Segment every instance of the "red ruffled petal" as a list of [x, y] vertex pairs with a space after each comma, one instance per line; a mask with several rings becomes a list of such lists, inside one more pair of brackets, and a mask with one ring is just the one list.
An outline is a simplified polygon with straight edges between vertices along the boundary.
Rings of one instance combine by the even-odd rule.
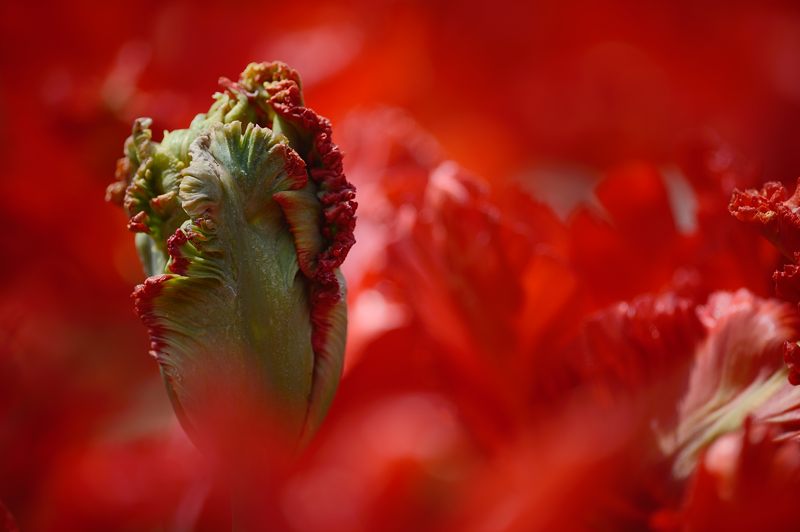
[[[775, 286], [775, 291], [777, 296], [787, 301], [794, 302], [800, 302], [800, 266], [796, 264], [785, 264], [782, 269], [774, 271], [773, 278]], [[798, 254], [795, 254], [795, 259], [797, 263]]]
[[164, 274], [147, 278], [143, 283], [136, 286], [131, 296], [134, 302], [134, 306], [136, 313], [148, 329], [150, 336], [150, 354], [156, 358], [163, 347], [163, 328], [161, 323], [153, 313], [153, 300], [161, 293], [164, 284], [175, 276], [170, 274]]
[[585, 380], [611, 394], [636, 391], [660, 382], [669, 382], [673, 376], [687, 367], [698, 343], [703, 337], [705, 332], [698, 318], [694, 302], [671, 293], [658, 296], [641, 296], [629, 302], [620, 303], [588, 319], [580, 338], [583, 345], [582, 357], [575, 361], [579, 373], [583, 375]]
[[791, 196], [788, 191], [780, 182], [768, 182], [760, 190], [750, 189], [745, 191], [735, 190], [729, 206], [729, 212], [739, 220], [744, 222], [758, 225], [761, 232], [788, 258], [794, 258], [794, 254], [800, 250], [800, 199], [800, 185]]
[[787, 341], [784, 345], [784, 360], [789, 370], [789, 374], [788, 379], [791, 384], [795, 385], [800, 385], [800, 345], [795, 341]]

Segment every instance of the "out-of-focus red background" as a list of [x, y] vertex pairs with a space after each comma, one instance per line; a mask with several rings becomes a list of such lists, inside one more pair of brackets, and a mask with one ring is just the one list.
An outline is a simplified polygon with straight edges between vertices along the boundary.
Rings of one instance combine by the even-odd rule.
[[[551, 1], [155, 2], [9, 1], [0, 9], [0, 498], [23, 530], [215, 528], [226, 522], [224, 498], [176, 423], [128, 295], [143, 278], [123, 214], [102, 199], [134, 117], [152, 116], [155, 131], [184, 127], [209, 105], [219, 76], [234, 78], [251, 61], [284, 60], [303, 76], [306, 104], [332, 120], [348, 174], [359, 190], [361, 225], [345, 271], [352, 279], [351, 344], [341, 391], [309, 464], [276, 496], [282, 526], [297, 530], [466, 528], [487, 518], [486, 530], [553, 525], [578, 502], [572, 495], [589, 477], [599, 486], [618, 475], [620, 441], [635, 438], [639, 413], [634, 403], [598, 424], [572, 375], [553, 388], [572, 393], [554, 418], [546, 417], [547, 384], [561, 378], [554, 352], [568, 352], [580, 315], [669, 287], [701, 301], [712, 290], [746, 288], [766, 297], [774, 255], [748, 236], [738, 251], [727, 226], [726, 197], [735, 185], [755, 185], [765, 178], [791, 182], [800, 172], [800, 6], [795, 2], [696, 1]], [[448, 204], [450, 172], [479, 175], [492, 192], [471, 192], [478, 214]], [[694, 183], [693, 207], [677, 208], [666, 184]], [[481, 244], [474, 242], [497, 207], [511, 222]], [[599, 206], [614, 220], [613, 239], [591, 209], [569, 218], [570, 207], [580, 203]], [[413, 234], [418, 249], [393, 234], [410, 217], [418, 221]], [[723, 177], [708, 187], [697, 160]], [[487, 354], [502, 360], [492, 376], [481, 365]], [[534, 198], [552, 205], [557, 214], [530, 210]], [[440, 185], [444, 200], [422, 192], [428, 182]], [[499, 248], [510, 250], [504, 267], [493, 266]], [[525, 390], [525, 398], [494, 393], [505, 387]], [[505, 381], [509, 367], [520, 371], [519, 383]], [[526, 500], [502, 498], [505, 492], [527, 493]], [[636, 524], [635, 511], [612, 505]], [[518, 303], [517, 290], [539, 297]], [[554, 251], [528, 257], [543, 245]], [[457, 160], [460, 170], [438, 164]]]

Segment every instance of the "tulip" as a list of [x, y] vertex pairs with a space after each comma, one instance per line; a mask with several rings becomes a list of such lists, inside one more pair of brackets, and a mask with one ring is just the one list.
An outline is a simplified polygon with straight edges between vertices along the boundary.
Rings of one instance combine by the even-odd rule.
[[198, 115], [187, 129], [165, 132], [161, 142], [153, 142], [149, 119], [136, 119], [117, 168], [117, 181], [108, 188], [107, 199], [124, 207], [147, 278], [133, 293], [136, 311], [149, 330], [151, 355], [157, 360], [172, 404], [185, 430], [199, 447], [216, 450], [242, 436], [265, 435], [297, 451], [315, 434], [331, 403], [342, 372], [347, 323], [345, 281], [338, 270], [354, 241], [355, 189], [344, 177], [340, 150], [332, 143], [330, 122], [303, 105], [300, 80], [296, 72], [279, 62], [248, 65], [238, 82], [220, 79], [223, 91], [214, 95], [215, 101], [207, 113]]

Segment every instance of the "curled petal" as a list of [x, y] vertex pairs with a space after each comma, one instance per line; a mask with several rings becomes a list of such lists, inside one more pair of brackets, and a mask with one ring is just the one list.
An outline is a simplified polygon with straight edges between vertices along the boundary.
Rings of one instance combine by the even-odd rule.
[[671, 442], [665, 446], [665, 450], [678, 452], [673, 472], [681, 478], [689, 474], [699, 453], [717, 438], [741, 427], [746, 417], [752, 414], [757, 421], [769, 421], [778, 424], [795, 417], [800, 406], [800, 391], [791, 388], [786, 381], [786, 370], [781, 363], [785, 340], [796, 337], [799, 325], [797, 312], [789, 305], [773, 300], [763, 300], [744, 290], [733, 293], [717, 293], [712, 295], [706, 305], [699, 310], [699, 316], [707, 331], [706, 339], [696, 352], [686, 394], [680, 406], [680, 420]]
[[787, 189], [781, 184], [777, 182], [768, 182], [760, 190], [750, 189], [745, 191], [735, 190], [729, 206], [729, 212], [739, 220], [748, 223], [757, 225], [762, 233], [788, 258], [793, 259], [795, 253], [800, 251], [800, 216], [798, 212], [800, 208], [800, 188], [796, 188], [795, 192], [790, 195]]
[[233, 97], [241, 97], [257, 102], [257, 107], [271, 117], [273, 130], [286, 135], [303, 159], [316, 189], [316, 196], [322, 208], [321, 238], [313, 231], [309, 231], [308, 220], [300, 220], [301, 204], [311, 199], [301, 194], [282, 193], [274, 198], [283, 206], [291, 223], [300, 254], [301, 266], [311, 279], [312, 319], [314, 325], [314, 344], [319, 349], [328, 342], [328, 317], [340, 300], [343, 290], [336, 273], [354, 243], [355, 215], [356, 208], [355, 189], [347, 180], [344, 174], [341, 150], [332, 142], [332, 129], [330, 121], [303, 105], [300, 79], [298, 73], [281, 62], [249, 64], [236, 84], [224, 79], [220, 82]]
[[789, 372], [788, 378], [790, 383], [796, 386], [800, 384], [800, 344], [796, 341], [787, 341], [784, 345], [784, 361], [788, 368]]
[[800, 253], [795, 253], [795, 263], [790, 263], [786, 264], [780, 269], [775, 271], [773, 275], [773, 279], [775, 286], [776, 295], [784, 300], [796, 303], [800, 301], [800, 267], [797, 263]]

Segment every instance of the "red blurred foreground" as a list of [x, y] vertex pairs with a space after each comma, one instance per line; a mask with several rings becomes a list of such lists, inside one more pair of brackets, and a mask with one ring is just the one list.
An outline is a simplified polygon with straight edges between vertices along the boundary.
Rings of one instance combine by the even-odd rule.
[[6, 179], [0, 180], [0, 226], [5, 230], [0, 288], [0, 530], [217, 530], [229, 528], [232, 514], [224, 481], [178, 428], [128, 295], [143, 278], [123, 215], [101, 200], [133, 118], [151, 115], [156, 130], [181, 127], [207, 106], [219, 75], [233, 77], [250, 61], [280, 59], [297, 68], [304, 77], [307, 104], [332, 119], [348, 177], [358, 189], [357, 243], [344, 266], [349, 285], [350, 331], [345, 374], [331, 412], [307, 455], [287, 472], [262, 477], [256, 467], [247, 503], [273, 530], [798, 530], [800, 488], [800, 391], [788, 382], [799, 378], [800, 222], [793, 185], [800, 163], [800, 8], [791, 2], [604, 2], [356, 2], [268, 3], [144, 2], [124, 4], [13, 2], [0, 5], [0, 154]]

